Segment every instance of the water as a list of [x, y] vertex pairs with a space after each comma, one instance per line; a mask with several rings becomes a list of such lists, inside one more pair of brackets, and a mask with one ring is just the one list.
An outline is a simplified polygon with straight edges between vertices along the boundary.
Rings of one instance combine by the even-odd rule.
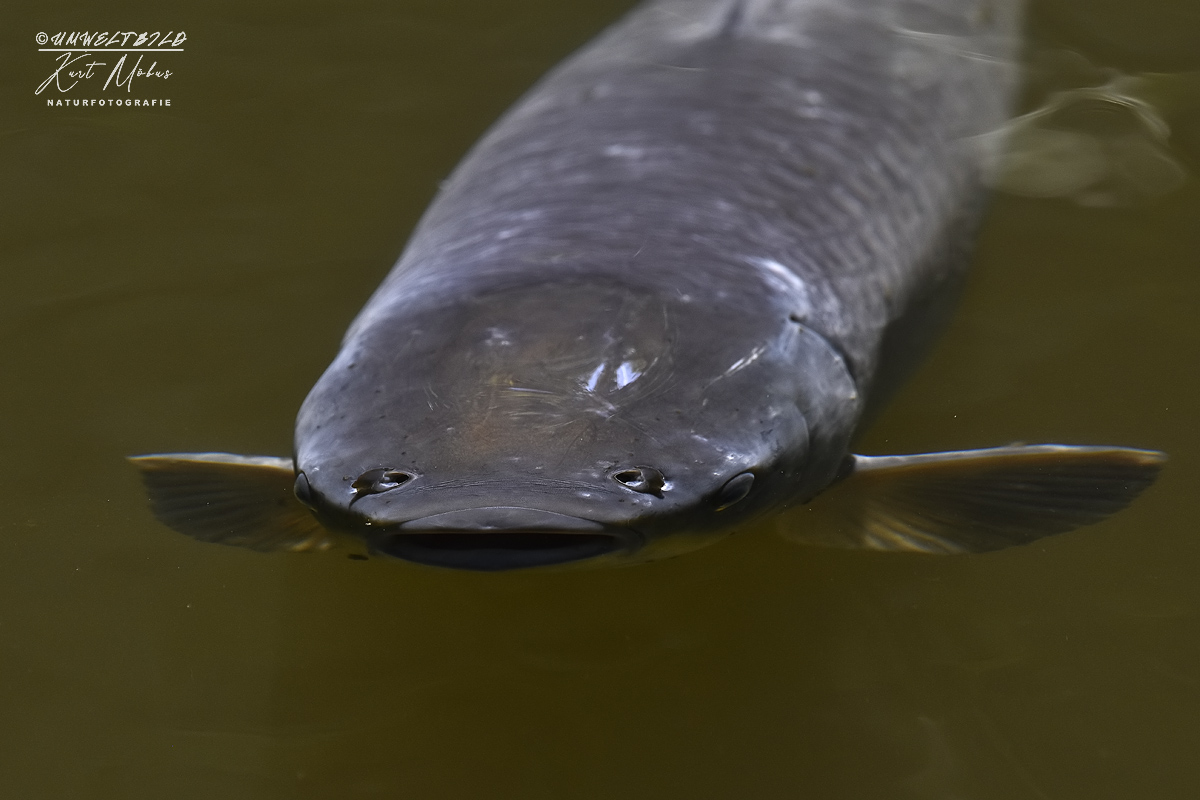
[[[0, 57], [3, 295], [0, 299], [0, 710], [0, 766], [5, 796], [25, 798], [611, 798], [902, 798], [950, 800], [1190, 798], [1200, 778], [1193, 747], [1200, 730], [1200, 663], [1197, 517], [1200, 191], [1194, 178], [1166, 197], [1116, 209], [1001, 196], [993, 207], [965, 305], [937, 351], [860, 444], [869, 454], [987, 446], [1018, 440], [1121, 444], [1166, 449], [1172, 458], [1159, 483], [1130, 509], [1105, 524], [1027, 547], [979, 557], [935, 558], [806, 550], [755, 529], [678, 560], [629, 569], [553, 574], [472, 575], [340, 557], [272, 556], [194, 543], [151, 520], [126, 454], [162, 450], [288, 454], [294, 410], [333, 354], [345, 326], [390, 265], [436, 187], [468, 145], [536, 76], [587, 39], [628, 2], [363, 2], [337, 11], [280, 4], [125, 4], [104, 21], [75, 3], [10, 8]], [[185, 53], [170, 55], [169, 109], [47, 109], [31, 90], [52, 67], [33, 34], [105, 25], [184, 28]], [[1032, 9], [1033, 38], [1130, 74], [1199, 69], [1200, 9], [1187, 1], [1043, 0]], [[1186, 107], [1172, 117], [1171, 154], [1190, 170], [1200, 169], [1200, 110]]]

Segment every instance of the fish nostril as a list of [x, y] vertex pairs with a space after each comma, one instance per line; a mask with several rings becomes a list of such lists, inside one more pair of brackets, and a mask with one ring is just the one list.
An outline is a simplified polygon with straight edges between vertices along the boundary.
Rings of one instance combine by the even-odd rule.
[[315, 499], [310, 485], [305, 474], [302, 472], [297, 473], [293, 489], [294, 494], [297, 500], [311, 509], [315, 509]]
[[610, 476], [619, 483], [632, 491], [660, 496], [665, 483], [665, 478], [659, 470], [649, 467], [621, 468]]
[[364, 472], [351, 484], [357, 497], [389, 491], [409, 483], [415, 476], [406, 472], [389, 468], [378, 468]]
[[746, 497], [749, 493], [754, 481], [754, 475], [749, 472], [745, 472], [731, 478], [713, 498], [714, 511], [722, 511], [739, 502]]

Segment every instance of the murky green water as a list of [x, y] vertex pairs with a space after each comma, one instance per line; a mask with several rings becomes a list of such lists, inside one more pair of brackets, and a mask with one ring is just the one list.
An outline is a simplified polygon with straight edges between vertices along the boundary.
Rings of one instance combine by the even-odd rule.
[[[1165, 448], [1173, 458], [1158, 485], [1114, 521], [1019, 550], [946, 559], [800, 549], [758, 529], [678, 560], [614, 571], [477, 575], [317, 556], [269, 556], [193, 542], [155, 523], [124, 455], [155, 450], [289, 453], [293, 415], [350, 319], [391, 264], [427, 201], [466, 147], [535, 78], [629, 4], [621, 1], [360, 2], [333, 11], [279, 3], [115, 4], [104, 14], [73, 2], [8, 7], [0, 59], [0, 249], [0, 532], [0, 796], [19, 798], [923, 798], [945, 800], [1192, 798], [1200, 781], [1200, 640], [1199, 431], [1200, 185], [1194, 178], [1165, 198], [1127, 208], [1086, 208], [1056, 200], [998, 199], [984, 234], [975, 277], [961, 313], [933, 357], [861, 443], [865, 452], [933, 451], [1038, 440]], [[1031, 15], [1037, 40], [1129, 73], [1200, 70], [1200, 7], [1190, 0], [1044, 0]], [[35, 33], [108, 27], [185, 29], [185, 52], [161, 57], [175, 74], [131, 96], [172, 98], [170, 109], [49, 109], [31, 91], [54, 67]], [[1200, 170], [1200, 103], [1171, 116], [1173, 156]]]

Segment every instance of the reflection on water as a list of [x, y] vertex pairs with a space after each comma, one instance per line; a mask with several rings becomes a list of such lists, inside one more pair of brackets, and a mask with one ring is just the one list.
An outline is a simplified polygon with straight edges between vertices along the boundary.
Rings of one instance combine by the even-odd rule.
[[1170, 149], [1171, 128], [1167, 118], [1200, 109], [1200, 72], [1133, 76], [1091, 65], [1076, 52], [1062, 51], [1045, 55], [1039, 68], [1031, 65], [1026, 90], [1035, 92], [1039, 84], [1056, 83], [1072, 72], [1081, 85], [1052, 92], [1036, 109], [1018, 116], [1001, 129], [977, 138], [984, 147], [998, 138], [1006, 146], [1003, 162], [992, 166], [992, 183], [997, 189], [1020, 196], [1069, 199], [1086, 206], [1127, 206], [1151, 201], [1182, 187], [1189, 173]]
[[[969, 296], [938, 351], [860, 443], [865, 452], [932, 451], [1027, 441], [1105, 442], [1166, 449], [1173, 459], [1156, 487], [1113, 521], [1026, 548], [980, 557], [934, 559], [801, 549], [752, 528], [682, 559], [628, 569], [544, 574], [471, 575], [346, 558], [275, 557], [195, 543], [154, 523], [123, 455], [157, 449], [288, 453], [294, 412], [436, 187], [469, 143], [532, 81], [628, 3], [371, 3], [350, 9], [184, 6], [174, 12], [190, 36], [169, 111], [46, 110], [34, 102], [33, 34], [47, 25], [44, 8], [18, 7], [9, 24], [18, 44], [4, 52], [5, 290], [0, 299], [3, 535], [0, 539], [0, 772], [12, 797], [472, 797], [1187, 798], [1194, 792], [1198, 670], [1195, 507], [1200, 285], [1200, 192], [1194, 179], [1132, 207], [1090, 208], [1059, 200], [999, 198], [989, 219]], [[1032, 9], [1036, 38], [1128, 75], [1194, 71], [1200, 22], [1194, 3], [1043, 0]], [[1200, 114], [1172, 111], [1166, 154], [1194, 175], [1200, 158]], [[54, 6], [64, 28], [89, 24], [81, 5]], [[134, 27], [162, 25], [160, 8], [123, 11]], [[620, 362], [596, 379], [617, 385]]]

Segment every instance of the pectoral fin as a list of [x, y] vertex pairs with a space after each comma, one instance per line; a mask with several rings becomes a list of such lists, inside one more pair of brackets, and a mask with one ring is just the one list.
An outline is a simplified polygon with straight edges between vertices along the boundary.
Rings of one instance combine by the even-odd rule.
[[214, 453], [175, 453], [138, 456], [129, 459], [139, 470], [148, 492], [152, 511], [159, 520], [174, 530], [202, 541], [239, 546], [259, 551], [298, 551], [327, 549], [332, 539], [306, 507], [297, 500], [293, 491], [295, 476], [291, 459]]
[[1125, 507], [1156, 478], [1167, 456], [1160, 452], [1125, 448], [1052, 445], [1024, 445], [965, 451], [876, 457], [854, 455], [848, 476], [806, 507], [813, 513], [791, 512], [780, 518], [780, 533], [795, 541], [830, 546], [944, 554], [992, 551], [1025, 543], [1102, 520]]

